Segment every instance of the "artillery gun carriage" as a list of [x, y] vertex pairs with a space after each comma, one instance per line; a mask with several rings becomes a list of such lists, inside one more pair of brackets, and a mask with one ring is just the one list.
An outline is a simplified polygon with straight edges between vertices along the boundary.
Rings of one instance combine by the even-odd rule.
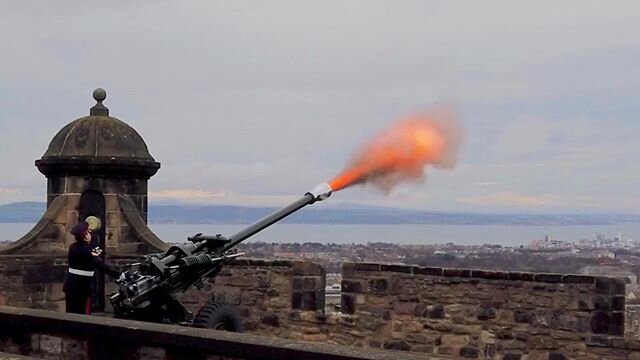
[[193, 286], [199, 287], [220, 272], [223, 266], [234, 258], [244, 255], [235, 249], [236, 245], [306, 206], [329, 197], [332, 191], [328, 184], [324, 183], [319, 185], [294, 202], [276, 211], [229, 237], [225, 237], [219, 234], [212, 236], [197, 234], [188, 238], [189, 244], [171, 246], [166, 252], [150, 254], [143, 257], [140, 262], [132, 264], [125, 270], [123, 280], [118, 281], [118, 291], [109, 297], [116, 317], [145, 321], [176, 324], [233, 331], [242, 331], [242, 321], [236, 309], [222, 300], [212, 299], [199, 310], [195, 316], [178, 301], [178, 296]]

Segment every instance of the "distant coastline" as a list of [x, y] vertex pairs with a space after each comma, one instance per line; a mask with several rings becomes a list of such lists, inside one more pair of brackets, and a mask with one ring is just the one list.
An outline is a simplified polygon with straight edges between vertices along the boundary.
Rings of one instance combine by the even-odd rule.
[[[456, 225], [512, 225], [545, 226], [594, 225], [610, 225], [626, 223], [640, 223], [640, 215], [620, 214], [605, 214], [583, 215], [559, 214], [555, 215], [541, 214], [495, 214], [422, 211], [396, 208], [370, 207], [358, 205], [346, 205], [335, 207], [306, 208], [284, 219], [281, 223], [296, 224], [387, 224], [391, 225], [412, 224]], [[150, 223], [161, 224], [246, 224], [251, 223], [277, 209], [276, 207], [250, 207], [223, 205], [164, 204], [150, 204], [148, 218]], [[46, 208], [45, 202], [18, 202], [0, 206], [0, 223], [34, 223], [39, 220]]]
[[[621, 234], [628, 239], [640, 240], [640, 223], [625, 223], [627, 224], [603, 225], [536, 226], [518, 225], [462, 225], [422, 224], [275, 224], [252, 237], [248, 242], [259, 241], [270, 243], [307, 243], [312, 242], [325, 244], [334, 243], [340, 244], [381, 242], [399, 244], [436, 244], [479, 245], [488, 244], [506, 246], [517, 246], [530, 244], [533, 240], [543, 240], [548, 236], [553, 240], [572, 242], [577, 242], [583, 239], [594, 239], [598, 233], [609, 239]], [[199, 233], [211, 235], [218, 234], [230, 236], [245, 228], [247, 224], [168, 224], [150, 223], [151, 230], [162, 240], [169, 243], [179, 243], [187, 241], [187, 237]], [[34, 223], [0, 223], [0, 241], [4, 240], [15, 241], [25, 234], [33, 227]]]

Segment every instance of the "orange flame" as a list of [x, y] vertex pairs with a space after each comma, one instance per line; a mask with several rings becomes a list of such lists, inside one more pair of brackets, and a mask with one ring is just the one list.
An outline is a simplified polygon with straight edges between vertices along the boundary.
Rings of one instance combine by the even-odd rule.
[[386, 192], [390, 191], [393, 186], [404, 181], [420, 181], [425, 179], [424, 168], [428, 163], [438, 167], [449, 168], [454, 166], [460, 142], [460, 129], [454, 116], [449, 112], [441, 112], [428, 115], [413, 116], [399, 121], [366, 144], [357, 152], [350, 164], [346, 169], [329, 183], [334, 192], [356, 184], [371, 183]]

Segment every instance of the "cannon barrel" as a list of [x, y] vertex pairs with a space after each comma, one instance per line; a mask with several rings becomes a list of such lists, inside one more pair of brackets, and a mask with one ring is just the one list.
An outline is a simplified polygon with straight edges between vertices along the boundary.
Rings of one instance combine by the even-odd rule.
[[[231, 236], [226, 238], [219, 234], [214, 236], [198, 234], [188, 238], [192, 243], [187, 246], [196, 250], [212, 241], [221, 241], [224, 243], [219, 247], [215, 247], [214, 253], [220, 255], [224, 254], [238, 244], [269, 226], [292, 214], [305, 206], [325, 199], [331, 195], [331, 189], [328, 184], [320, 184], [300, 198], [292, 203], [268, 215]], [[190, 254], [180, 258], [175, 255], [167, 255], [159, 261], [158, 266], [167, 265], [178, 259], [179, 266], [197, 266], [211, 263], [213, 258], [219, 260], [223, 258], [213, 257], [206, 253], [202, 254], [196, 254], [195, 251], [189, 251]]]
[[227, 251], [243, 241], [269, 226], [275, 223], [308, 205], [325, 199], [331, 195], [332, 190], [329, 184], [324, 183], [318, 185], [313, 189], [297, 200], [290, 204], [266, 216], [244, 229], [229, 237], [229, 242], [223, 247], [222, 252]]
[[204, 280], [217, 274], [225, 263], [234, 258], [245, 254], [235, 251], [229, 251], [236, 245], [262, 230], [308, 205], [325, 199], [331, 195], [332, 188], [326, 183], [317, 186], [292, 203], [270, 214], [228, 238], [221, 235], [210, 236], [198, 234], [190, 238], [188, 244], [171, 246], [165, 253], [148, 255], [143, 263], [126, 271], [125, 279], [119, 282], [118, 292], [109, 297], [117, 316], [160, 322], [168, 321], [175, 323], [189, 321], [189, 311], [175, 299], [176, 295], [192, 286], [202, 284]]

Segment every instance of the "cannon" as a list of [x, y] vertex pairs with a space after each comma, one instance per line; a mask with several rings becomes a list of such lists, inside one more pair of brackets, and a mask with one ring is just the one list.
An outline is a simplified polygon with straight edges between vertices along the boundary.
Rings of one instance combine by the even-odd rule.
[[237, 310], [223, 301], [211, 299], [195, 316], [180, 303], [177, 296], [193, 286], [200, 287], [209, 279], [213, 277], [222, 269], [223, 265], [235, 258], [244, 255], [233, 248], [241, 242], [306, 206], [325, 199], [331, 195], [332, 190], [328, 183], [318, 185], [299, 199], [259, 220], [235, 234], [228, 237], [218, 234], [213, 236], [198, 234], [188, 237], [189, 242], [183, 245], [172, 246], [165, 252], [146, 255], [139, 262], [129, 265], [118, 282], [118, 290], [109, 297], [116, 317], [136, 320], [210, 328], [237, 332], [242, 331], [242, 322]]

